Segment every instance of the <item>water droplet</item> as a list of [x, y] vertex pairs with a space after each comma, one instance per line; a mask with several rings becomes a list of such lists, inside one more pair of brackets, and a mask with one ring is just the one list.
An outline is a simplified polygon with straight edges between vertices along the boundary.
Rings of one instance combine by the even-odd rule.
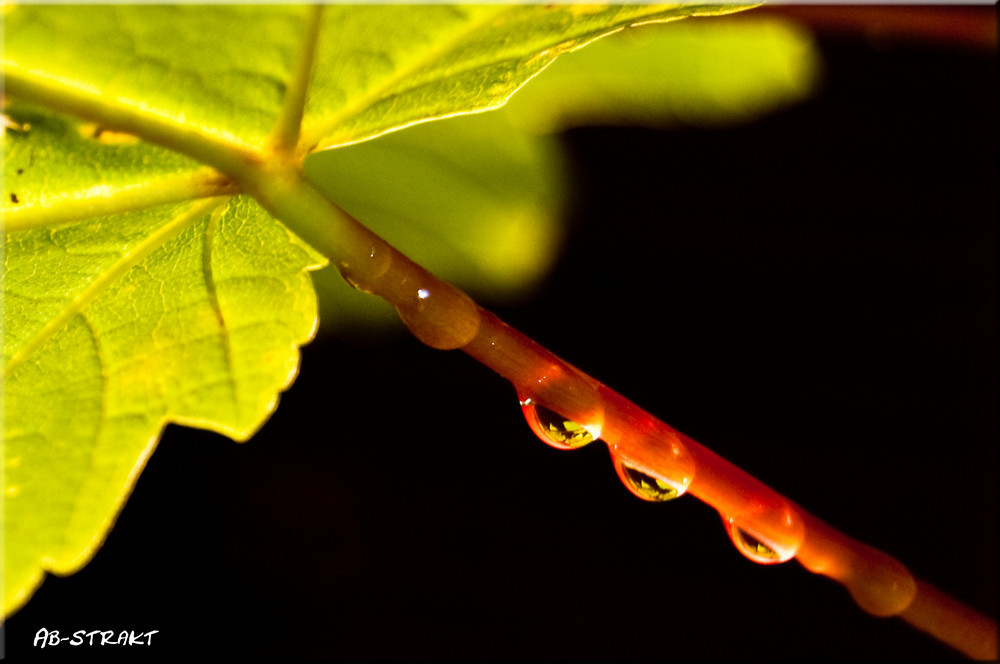
[[737, 525], [734, 518], [720, 515], [732, 542], [741, 553], [752, 561], [762, 564], [770, 564], [784, 562], [794, 557], [794, 550], [782, 551], [779, 547], [770, 545], [756, 535]]
[[[675, 498], [685, 493], [689, 489], [696, 474], [695, 460], [681, 434], [612, 390], [603, 385], [598, 389], [604, 408], [602, 412], [604, 425], [602, 439], [606, 441], [613, 458], [621, 461], [630, 469], [654, 478], [653, 482], [647, 482], [647, 488], [651, 489], [656, 486], [656, 480], [661, 480], [677, 492]], [[632, 483], [627, 476], [622, 479], [628, 488]]]
[[391, 248], [370, 245], [368, 251], [367, 260], [356, 261], [352, 260], [341, 260], [336, 265], [338, 270], [347, 283], [359, 291], [370, 294], [376, 293], [379, 280], [388, 270], [393, 260]]
[[403, 322], [418, 339], [427, 345], [440, 350], [450, 350], [463, 347], [475, 338], [480, 324], [479, 308], [465, 293], [450, 285], [428, 276], [423, 284], [394, 303]]
[[20, 491], [20, 487], [16, 486], [10, 486], [6, 488], [6, 492], [7, 498], [13, 498], [19, 495]]
[[597, 436], [586, 426], [566, 418], [551, 410], [534, 402], [531, 398], [520, 399], [521, 407], [527, 422], [535, 434], [545, 443], [558, 449], [575, 449], [583, 446], [595, 440]]
[[909, 571], [902, 563], [888, 555], [865, 545], [859, 545], [865, 549], [865, 553], [851, 566], [847, 578], [843, 580], [853, 598], [862, 609], [876, 616], [885, 617], [901, 613], [912, 603], [917, 593], [917, 582]]
[[654, 502], [663, 502], [671, 500], [679, 496], [680, 492], [668, 483], [629, 466], [616, 455], [612, 455], [614, 466], [617, 473], [622, 482], [629, 491], [641, 499]]

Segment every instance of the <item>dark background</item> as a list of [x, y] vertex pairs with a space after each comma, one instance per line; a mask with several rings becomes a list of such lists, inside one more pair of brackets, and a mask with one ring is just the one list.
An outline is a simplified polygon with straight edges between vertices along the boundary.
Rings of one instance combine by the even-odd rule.
[[[980, 610], [996, 617], [996, 135], [995, 54], [974, 49], [834, 34], [823, 36], [824, 84], [814, 99], [745, 127], [705, 130], [586, 129], [566, 134], [578, 188], [565, 255], [550, 279], [529, 303], [496, 312], [508, 322], [850, 535], [899, 557], [914, 573]], [[261, 434], [242, 446], [212, 434], [170, 426], [110, 536], [93, 561], [74, 577], [49, 577], [31, 601], [4, 626], [8, 657], [213, 656], [336, 659], [902, 659], [958, 657], [954, 652], [896, 619], [877, 619], [860, 611], [842, 587], [793, 563], [759, 567], [735, 552], [712, 509], [690, 496], [664, 505], [641, 503], [619, 484], [603, 444], [563, 453], [539, 443], [524, 424], [511, 386], [461, 353], [433, 351], [406, 336], [384, 346], [351, 345], [322, 336], [304, 350], [301, 375]], [[160, 630], [149, 649], [30, 648], [38, 628]]]

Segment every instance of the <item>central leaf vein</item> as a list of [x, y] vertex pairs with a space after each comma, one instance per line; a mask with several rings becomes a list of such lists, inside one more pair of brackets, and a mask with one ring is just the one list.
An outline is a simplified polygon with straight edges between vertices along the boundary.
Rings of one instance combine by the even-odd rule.
[[237, 193], [238, 187], [210, 167], [197, 172], [177, 177], [142, 182], [129, 185], [95, 185], [84, 190], [63, 194], [35, 205], [13, 206], [2, 206], [6, 231], [20, 231], [34, 228], [54, 226], [65, 223], [107, 215], [138, 211], [161, 205]]

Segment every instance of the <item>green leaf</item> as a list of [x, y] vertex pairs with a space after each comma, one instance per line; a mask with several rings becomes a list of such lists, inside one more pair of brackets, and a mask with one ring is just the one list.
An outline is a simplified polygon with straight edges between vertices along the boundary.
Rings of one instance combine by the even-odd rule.
[[[22, 604], [41, 580], [43, 568], [59, 573], [72, 573], [93, 555], [124, 503], [166, 423], [172, 422], [211, 429], [241, 441], [251, 437], [277, 405], [277, 393], [290, 385], [298, 368], [298, 346], [312, 338], [317, 323], [315, 293], [305, 272], [327, 262], [247, 197], [192, 198], [190, 186], [204, 176], [204, 167], [187, 158], [130, 137], [95, 137], [94, 127], [33, 109], [10, 109], [11, 121], [20, 128], [5, 133], [4, 187], [20, 201], [4, 211], [7, 222], [23, 223], [20, 208], [42, 213], [42, 221], [65, 223], [8, 233], [4, 244], [3, 303], [5, 378], [4, 458], [5, 462], [4, 577], [6, 610]], [[104, 192], [134, 192], [125, 199], [136, 211], [92, 217], [115, 199]], [[156, 205], [163, 192], [192, 200]]]
[[242, 441], [250, 437], [277, 405], [276, 393], [289, 385], [298, 371], [298, 345], [310, 340], [315, 328], [315, 295], [304, 272], [324, 262], [249, 199], [238, 197], [183, 203], [49, 229], [38, 229], [12, 235], [6, 243], [5, 302], [5, 402], [6, 538], [5, 577], [7, 606], [20, 604], [41, 580], [40, 562], [56, 573], [74, 572], [98, 547], [168, 421], [211, 429]]
[[[4, 292], [5, 411], [4, 612], [24, 604], [47, 570], [69, 574], [87, 562], [106, 535], [167, 422], [204, 427], [243, 441], [261, 426], [296, 373], [299, 348], [317, 328], [315, 295], [307, 273], [325, 261], [272, 215], [321, 245], [330, 256], [367, 256], [369, 236], [347, 221], [304, 177], [301, 159], [315, 147], [354, 143], [421, 121], [496, 107], [559, 55], [629, 24], [726, 9], [678, 6], [479, 6], [464, 8], [440, 6], [362, 7], [330, 6], [320, 15], [311, 7], [156, 6], [15, 7], [5, 11], [3, 67], [11, 128], [4, 132]], [[468, 179], [453, 216], [489, 198], [493, 217], [516, 178], [499, 168], [501, 187], [483, 197], [484, 171]], [[383, 212], [408, 223], [415, 217], [396, 208], [376, 212], [381, 186], [364, 196], [346, 190], [333, 194], [376, 218]], [[449, 168], [441, 157], [469, 147], [469, 139], [413, 155], [429, 179]], [[510, 243], [468, 269], [484, 274], [511, 255]], [[530, 229], [535, 195], [529, 187], [522, 212]], [[346, 178], [343, 162], [315, 163]], [[520, 159], [515, 142], [499, 165]], [[505, 275], [521, 280], [534, 278], [528, 268]], [[434, 214], [433, 200], [427, 200], [419, 216]], [[445, 234], [463, 244], [455, 223]], [[525, 147], [528, 163], [540, 157]]]

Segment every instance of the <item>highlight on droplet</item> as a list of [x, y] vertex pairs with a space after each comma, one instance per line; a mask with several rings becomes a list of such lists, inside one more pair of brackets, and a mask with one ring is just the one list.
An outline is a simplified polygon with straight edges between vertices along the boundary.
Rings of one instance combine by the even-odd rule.
[[623, 484], [629, 491], [640, 499], [652, 502], [663, 502], [671, 500], [679, 496], [682, 492], [663, 479], [647, 474], [631, 466], [618, 456], [612, 453], [612, 459], [617, 474]]
[[796, 547], [782, 546], [740, 525], [736, 519], [720, 513], [724, 525], [731, 540], [739, 552], [754, 562], [761, 564], [770, 564], [786, 562], [795, 556]]
[[[419, 340], [427, 345], [440, 350], [451, 350], [463, 347], [476, 337], [480, 323], [479, 307], [463, 292], [448, 284], [439, 281], [427, 274], [419, 287], [409, 290], [403, 286], [399, 286], [400, 292], [385, 298], [393, 303], [402, 321]], [[385, 296], [382, 292], [375, 293]]]
[[567, 450], [580, 448], [594, 441], [600, 435], [600, 428], [595, 425], [581, 424], [563, 416], [535, 402], [534, 398], [528, 397], [519, 399], [522, 411], [529, 426], [539, 439], [557, 449]]

